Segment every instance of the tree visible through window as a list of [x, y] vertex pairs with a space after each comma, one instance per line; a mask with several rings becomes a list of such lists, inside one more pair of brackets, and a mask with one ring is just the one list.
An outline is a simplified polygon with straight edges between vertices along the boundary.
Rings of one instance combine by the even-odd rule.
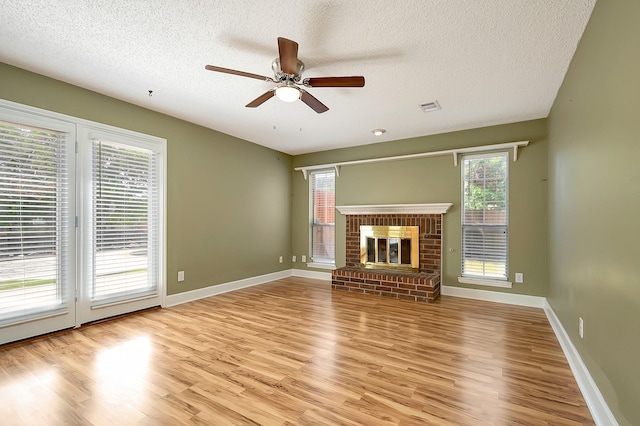
[[331, 170], [314, 172], [310, 174], [311, 198], [311, 258], [312, 262], [323, 263], [335, 263], [335, 172]]
[[507, 279], [508, 273], [508, 153], [503, 153], [496, 154], [467, 156], [463, 158], [462, 177], [463, 186], [462, 191], [463, 204], [462, 225], [462, 276], [494, 279]]

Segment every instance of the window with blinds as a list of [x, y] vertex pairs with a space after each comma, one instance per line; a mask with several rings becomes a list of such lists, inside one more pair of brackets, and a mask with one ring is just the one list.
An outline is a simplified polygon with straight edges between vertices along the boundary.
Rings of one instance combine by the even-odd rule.
[[463, 157], [462, 168], [462, 276], [466, 277], [504, 280], [508, 279], [508, 153], [496, 153], [494, 154], [473, 155]]
[[155, 294], [158, 288], [158, 213], [159, 209], [158, 184], [156, 153], [150, 150], [134, 146], [102, 140], [94, 140], [92, 148], [92, 201], [91, 252], [92, 282], [90, 298], [94, 304], [109, 303], [115, 300]]
[[335, 173], [333, 169], [326, 171], [318, 171], [310, 173], [311, 215], [311, 258], [312, 262], [333, 264], [335, 261]]
[[69, 178], [66, 149], [66, 133], [6, 122], [0, 122], [0, 324], [65, 310], [69, 301], [68, 282], [69, 254], [68, 250], [69, 206], [68, 200]]

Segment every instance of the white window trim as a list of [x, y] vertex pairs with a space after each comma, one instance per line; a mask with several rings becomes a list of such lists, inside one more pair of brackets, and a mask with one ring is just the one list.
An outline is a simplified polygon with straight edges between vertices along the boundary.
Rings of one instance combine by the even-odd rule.
[[[3, 319], [0, 323], [0, 329], [3, 333], [0, 337], [0, 344], [34, 336], [75, 326], [76, 307], [73, 300], [74, 296], [76, 276], [76, 264], [75, 255], [76, 251], [75, 238], [74, 218], [76, 209], [76, 195], [73, 177], [76, 173], [75, 162], [74, 142], [76, 138], [76, 127], [67, 119], [62, 119], [43, 114], [35, 114], [16, 108], [16, 104], [0, 99], [0, 121], [49, 130], [66, 134], [65, 143], [66, 169], [62, 172], [68, 176], [66, 195], [68, 204], [66, 223], [56, 222], [56, 234], [60, 232], [60, 228], [65, 228], [65, 236], [60, 238], [66, 238], [66, 255], [63, 259], [63, 268], [66, 279], [61, 280], [66, 294], [65, 300], [58, 306], [30, 312]], [[61, 258], [56, 256], [56, 263]]]
[[[313, 255], [313, 227], [314, 213], [313, 184], [313, 180], [311, 176], [315, 173], [321, 173], [331, 171], [331, 169], [318, 169], [310, 173], [308, 181], [309, 195], [309, 240], [309, 257], [310, 261], [306, 265], [311, 268], [331, 270], [336, 269], [335, 258], [335, 247], [334, 250], [334, 259], [331, 261], [314, 260]], [[336, 228], [335, 221], [334, 222], [334, 245], [336, 238], [335, 232]], [[335, 178], [337, 174], [334, 169], [334, 191], [335, 189]]]
[[503, 280], [493, 279], [485, 279], [466, 277], [458, 277], [458, 281], [459, 283], [475, 285], [486, 286], [498, 287], [503, 288], [512, 288], [512, 282], [507, 281]]
[[307, 267], [319, 269], [333, 270], [336, 269], [336, 266], [335, 261], [331, 263], [312, 262], [306, 263]]
[[[512, 288], [512, 283], [508, 279], [509, 252], [508, 239], [507, 242], [507, 277], [503, 278], [488, 278], [473, 276], [462, 276], [458, 277], [458, 282], [464, 284], [505, 288]], [[466, 159], [491, 158], [499, 155], [507, 157], [507, 168], [509, 161], [509, 152], [505, 151], [497, 151], [499, 152], [494, 152], [478, 154], [470, 154], [462, 156], [462, 162]], [[461, 165], [461, 231], [464, 224], [464, 167]], [[506, 227], [508, 236], [510, 227], [509, 220], [509, 169], [507, 175], [506, 190], [507, 194], [507, 222]], [[463, 258], [461, 258], [460, 266], [462, 267]]]

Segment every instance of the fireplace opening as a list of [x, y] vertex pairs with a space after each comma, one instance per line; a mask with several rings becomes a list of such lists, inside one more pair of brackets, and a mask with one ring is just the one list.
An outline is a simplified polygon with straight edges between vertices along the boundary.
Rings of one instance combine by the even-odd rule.
[[361, 265], [366, 268], [387, 269], [396, 269], [417, 271], [419, 267], [419, 226], [360, 226], [361, 248]]

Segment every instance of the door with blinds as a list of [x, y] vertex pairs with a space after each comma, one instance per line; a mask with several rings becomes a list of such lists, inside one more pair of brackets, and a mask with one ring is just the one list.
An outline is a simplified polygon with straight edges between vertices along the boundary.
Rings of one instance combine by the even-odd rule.
[[74, 220], [75, 216], [75, 150], [75, 125], [62, 121], [25, 116], [0, 110], [0, 344], [74, 326], [76, 319], [75, 290], [76, 252]]
[[5, 101], [0, 99], [0, 344], [31, 337], [138, 310], [161, 305], [164, 288], [164, 233], [166, 140]]
[[150, 307], [161, 305], [160, 289], [161, 239], [161, 153], [157, 144], [129, 135], [82, 127], [79, 131], [80, 135], [79, 157], [82, 165], [82, 213], [79, 218], [79, 229], [81, 236], [81, 257], [80, 316], [83, 323]]

